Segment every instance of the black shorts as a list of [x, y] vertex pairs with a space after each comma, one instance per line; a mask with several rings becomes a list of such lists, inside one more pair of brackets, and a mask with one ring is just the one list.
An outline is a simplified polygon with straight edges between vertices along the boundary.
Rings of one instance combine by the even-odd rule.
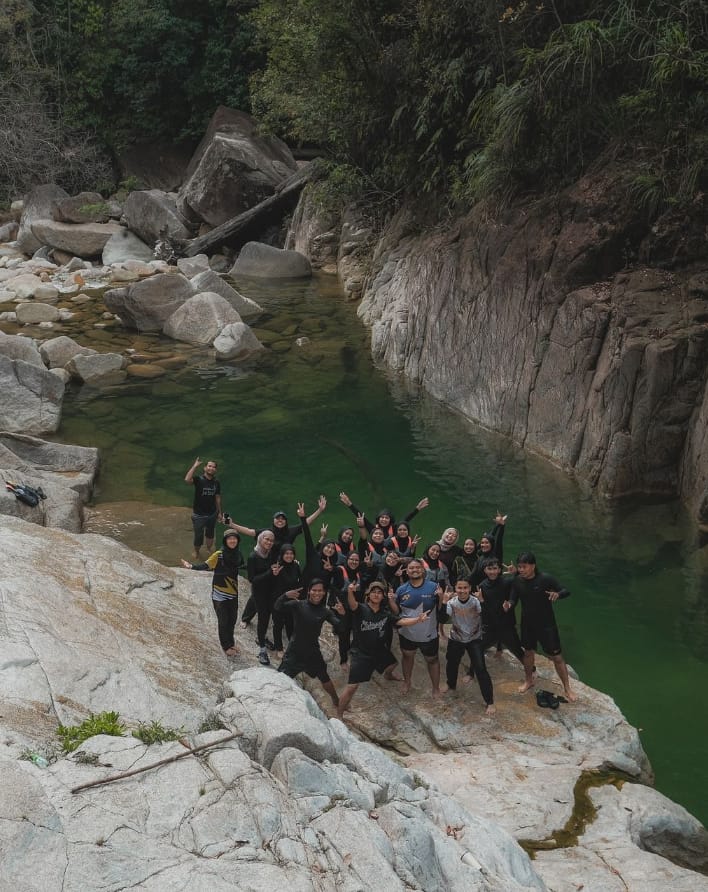
[[409, 652], [419, 650], [426, 657], [437, 657], [439, 649], [439, 641], [438, 637], [426, 642], [416, 642], [410, 640], [399, 634], [399, 642], [401, 650]]
[[551, 626], [541, 626], [531, 623], [524, 623], [522, 620], [521, 633], [521, 643], [524, 650], [528, 650], [537, 651], [537, 643], [540, 643], [545, 653], [550, 656], [555, 656], [561, 654], [561, 645], [558, 628], [555, 624]]
[[388, 667], [397, 664], [396, 660], [388, 649], [383, 650], [375, 655], [366, 654], [354, 648], [349, 653], [349, 661], [350, 667], [348, 679], [348, 684], [357, 684], [369, 681], [375, 671], [382, 674]]
[[305, 672], [309, 677], [316, 678], [323, 683], [328, 683], [330, 679], [324, 659], [320, 653], [311, 653], [306, 656], [302, 656], [296, 653], [289, 647], [284, 656], [278, 670], [291, 678], [295, 678], [300, 672]]
[[205, 515], [200, 515], [193, 513], [191, 518], [194, 532], [194, 543], [195, 547], [200, 547], [203, 543], [205, 535], [208, 540], [214, 539], [217, 514]]

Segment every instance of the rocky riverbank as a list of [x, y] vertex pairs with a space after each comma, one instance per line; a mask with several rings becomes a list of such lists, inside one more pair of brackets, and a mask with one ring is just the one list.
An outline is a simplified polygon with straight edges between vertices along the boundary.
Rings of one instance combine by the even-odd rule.
[[376, 236], [361, 216], [323, 217], [306, 195], [296, 212], [288, 242], [324, 266], [336, 264], [342, 282], [353, 297], [363, 297], [358, 312], [370, 330], [373, 358], [400, 372], [470, 420], [502, 434], [573, 473], [606, 496], [645, 495], [683, 498], [699, 524], [708, 525], [708, 408], [708, 250], [700, 206], [686, 219], [663, 218], [649, 230], [639, 210], [622, 201], [621, 172], [610, 167], [555, 195], [491, 216], [483, 206], [474, 208], [466, 215], [429, 228], [405, 208]]
[[[253, 668], [256, 656], [247, 633], [238, 633], [243, 655], [227, 664], [217, 644], [207, 576], [167, 568], [105, 537], [42, 528], [8, 517], [0, 534], [3, 584], [0, 679], [3, 778], [2, 882], [17, 890], [36, 890], [36, 863], [41, 860], [43, 889], [129, 888], [164, 889], [166, 884], [208, 889], [279, 887], [358, 890], [379, 887], [382, 877], [391, 889], [530, 890], [707, 890], [708, 840], [705, 829], [685, 811], [645, 785], [652, 773], [637, 736], [609, 698], [577, 682], [581, 700], [553, 712], [536, 707], [534, 697], [514, 694], [519, 669], [505, 660], [492, 660], [499, 712], [485, 720], [476, 688], [464, 688], [441, 704], [427, 696], [427, 681], [416, 673], [412, 695], [402, 699], [390, 683], [374, 682], [361, 692], [349, 728], [326, 715], [329, 708], [271, 669]], [[131, 737], [92, 737], [72, 755], [57, 754], [55, 730], [106, 710], [117, 710], [129, 729], [150, 722], [184, 730], [179, 743], [148, 746]], [[194, 756], [107, 784], [72, 793], [75, 787], [185, 753], [185, 748], [215, 742], [233, 732], [238, 737]], [[553, 687], [553, 670], [539, 662], [541, 684]], [[47, 769], [25, 760], [31, 752], [50, 757]], [[325, 652], [336, 664], [336, 643], [326, 638]], [[589, 772], [598, 785], [581, 794]], [[539, 849], [532, 861], [518, 842], [528, 850]]]

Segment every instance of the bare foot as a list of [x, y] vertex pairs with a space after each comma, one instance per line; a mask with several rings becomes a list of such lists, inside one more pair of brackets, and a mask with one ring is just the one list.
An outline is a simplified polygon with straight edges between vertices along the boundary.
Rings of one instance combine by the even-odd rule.
[[401, 695], [405, 695], [409, 693], [411, 689], [411, 683], [404, 680], [401, 686]]
[[340, 664], [340, 669], [345, 673], [349, 671], [349, 666], [348, 662], [343, 662], [341, 663]]
[[487, 715], [494, 715], [496, 712], [496, 708], [493, 704], [489, 704], [486, 706], [485, 713]]
[[569, 702], [575, 702], [578, 700], [578, 696], [569, 689], [564, 689], [564, 694], [566, 698]]
[[246, 621], [241, 621], [239, 625], [240, 630], [245, 630], [249, 628], [249, 623], [245, 622]]
[[518, 693], [524, 693], [534, 687], [536, 681], [532, 680], [525, 680], [523, 684], [518, 687]]
[[192, 556], [195, 561], [199, 560], [200, 553], [200, 549], [199, 549], [194, 548], [192, 552]]
[[274, 652], [274, 658], [281, 660], [282, 660], [284, 655], [284, 651], [282, 650], [278, 650]]
[[434, 699], [439, 699], [444, 696], [447, 691], [447, 687], [443, 687], [442, 689], [438, 688], [432, 690], [432, 695]]
[[403, 678], [394, 671], [394, 670], [384, 672], [384, 678], [388, 681], [403, 681]]
[[229, 648], [225, 650], [225, 655], [228, 657], [236, 656], [239, 652], [237, 648], [235, 646]]
[[463, 675], [462, 680], [462, 684], [464, 685], [468, 685], [472, 682], [472, 677], [468, 675]]

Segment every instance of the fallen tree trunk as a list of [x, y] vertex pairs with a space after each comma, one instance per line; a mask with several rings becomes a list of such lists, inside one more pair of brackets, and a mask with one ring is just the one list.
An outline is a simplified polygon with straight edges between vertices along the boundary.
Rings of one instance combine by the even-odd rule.
[[282, 183], [276, 192], [254, 207], [223, 223], [204, 235], [193, 239], [179, 243], [179, 248], [185, 256], [193, 256], [200, 253], [209, 253], [226, 242], [232, 241], [257, 224], [268, 221], [276, 213], [285, 209], [313, 177], [314, 173], [314, 163], [310, 162]]

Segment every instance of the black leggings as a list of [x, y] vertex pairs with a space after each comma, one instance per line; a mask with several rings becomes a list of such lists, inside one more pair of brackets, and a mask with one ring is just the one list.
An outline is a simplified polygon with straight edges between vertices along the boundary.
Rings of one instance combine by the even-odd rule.
[[524, 653], [518, 633], [515, 625], [507, 624], [509, 625], [497, 624], [483, 627], [482, 646], [485, 651], [493, 645], [497, 645], [497, 650], [501, 650], [500, 644], [507, 648], [520, 662], [523, 662], [523, 657]]
[[477, 639], [470, 642], [464, 643], [449, 639], [447, 646], [447, 655], [446, 666], [447, 684], [450, 689], [456, 689], [459, 666], [465, 651], [469, 656], [484, 700], [487, 705], [493, 704], [493, 691], [492, 682], [486, 667], [482, 639]]
[[238, 598], [232, 598], [222, 601], [211, 600], [217, 617], [219, 638], [222, 649], [225, 651], [235, 646], [234, 637], [234, 630], [237, 619], [238, 609]]
[[270, 592], [266, 591], [261, 593], [254, 593], [254, 598], [257, 609], [257, 642], [259, 647], [262, 648], [266, 646], [266, 636], [270, 620], [273, 603]]

